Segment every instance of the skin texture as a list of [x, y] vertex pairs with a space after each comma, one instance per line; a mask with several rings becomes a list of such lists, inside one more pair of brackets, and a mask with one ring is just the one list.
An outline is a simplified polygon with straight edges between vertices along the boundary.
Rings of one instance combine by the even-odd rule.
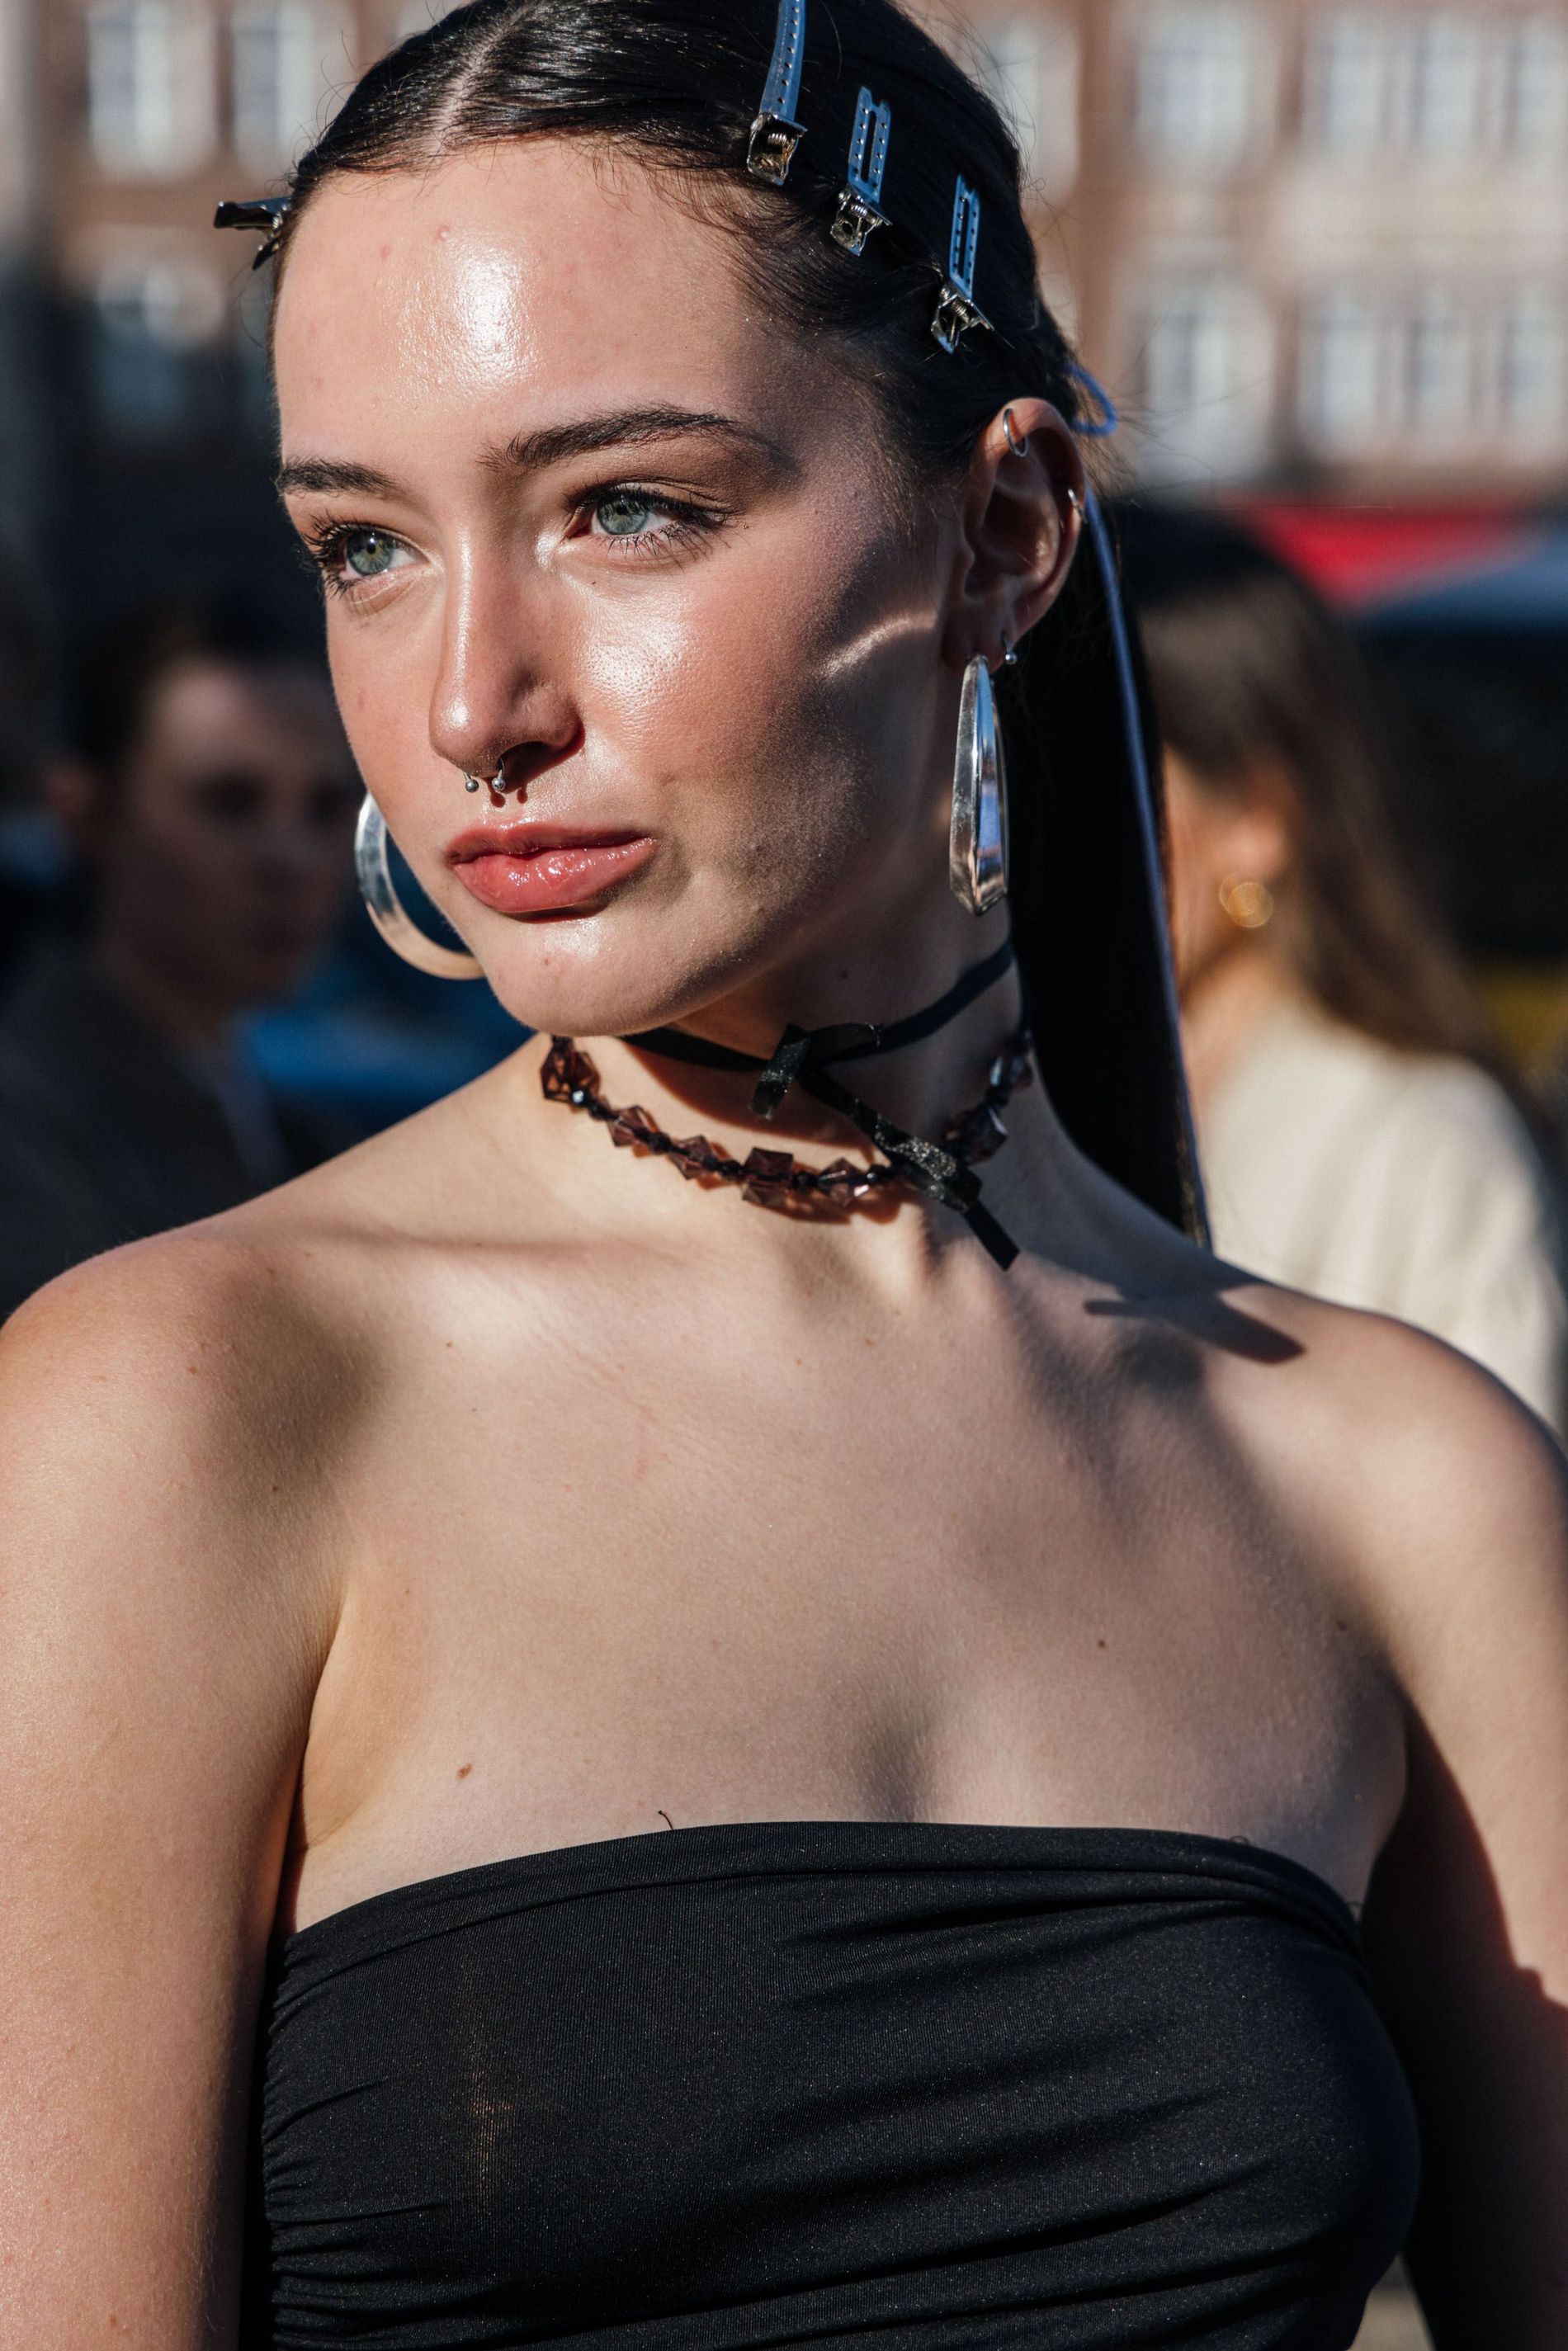
[[[1165, 766], [1172, 887], [1172, 929], [1189, 1084], [1198, 1115], [1259, 1022], [1293, 985], [1280, 946], [1281, 925], [1289, 917], [1288, 902], [1281, 905], [1294, 859], [1287, 786], [1261, 768], [1221, 779], [1201, 776], [1166, 746]], [[1267, 925], [1249, 929], [1232, 920], [1221, 901], [1221, 888], [1234, 877], [1263, 883], [1276, 897], [1275, 914]]]
[[254, 666], [194, 659], [172, 669], [152, 696], [144, 726], [112, 778], [80, 768], [62, 768], [53, 780], [52, 799], [94, 878], [95, 951], [121, 988], [158, 1028], [182, 1042], [214, 1042], [239, 1012], [288, 993], [332, 933], [349, 884], [358, 783], [332, 703], [317, 674], [302, 665]]
[[[2, 2091], [5, 2330], [41, 2351], [232, 2349], [247, 2052], [267, 1936], [420, 1877], [560, 1844], [728, 1820], [838, 1818], [1150, 1825], [1244, 1837], [1298, 1857], [1367, 1909], [1386, 2006], [1434, 2126], [1423, 2289], [1441, 2351], [1558, 2351], [1568, 2322], [1557, 2225], [1568, 2183], [1568, 1707], [1563, 1510], [1555, 1450], [1483, 1374], [1409, 1331], [1270, 1291], [1210, 1261], [1082, 1163], [1037, 1091], [1021, 1095], [986, 1195], [1026, 1253], [1004, 1277], [953, 1220], [908, 1198], [837, 1222], [769, 1214], [641, 1161], [538, 1092], [537, 1042], [467, 1092], [259, 1204], [77, 1271], [16, 1317], [0, 1343], [0, 1646], [9, 1813], [0, 1967], [16, 2001]], [[539, 141], [321, 193], [298, 228], [277, 326], [289, 510], [312, 540], [371, 529], [404, 550], [363, 600], [329, 601], [329, 649], [352, 747], [404, 849], [516, 1012], [582, 1039], [611, 1096], [740, 1152], [778, 1134], [749, 1123], [744, 1085], [637, 1056], [612, 1034], [667, 1018], [757, 1049], [782, 1024], [903, 1013], [939, 994], [999, 932], [956, 910], [943, 840], [960, 672], [1038, 621], [1073, 553], [1071, 444], [1040, 402], [1017, 402], [1018, 458], [997, 418], [916, 537], [899, 525], [884, 435], [852, 382], [757, 319], [724, 243], [640, 171]], [[515, 822], [638, 827], [656, 852], [616, 893], [564, 918], [518, 920], [476, 904], [443, 861], [463, 828]], [[1017, 1007], [1004, 983], [937, 1038], [874, 1066], [875, 1100], [918, 1127], [973, 1098]], [[683, 434], [520, 467], [497, 458], [517, 438], [671, 403], [730, 418], [777, 454], [765, 464]], [[715, 534], [628, 556], [591, 527], [628, 483], [726, 509]], [[813, 1158], [853, 1145], [810, 1106], [782, 1123]], [[506, 754], [504, 815], [462, 791]]]

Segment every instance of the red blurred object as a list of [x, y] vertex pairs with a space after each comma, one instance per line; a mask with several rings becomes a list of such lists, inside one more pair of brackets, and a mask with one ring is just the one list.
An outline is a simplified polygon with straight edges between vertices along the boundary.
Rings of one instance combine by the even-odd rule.
[[1396, 590], [1436, 581], [1527, 552], [1544, 533], [1535, 516], [1503, 503], [1428, 507], [1342, 507], [1262, 499], [1231, 501], [1230, 510], [1263, 541], [1332, 599], [1350, 606], [1382, 598]]

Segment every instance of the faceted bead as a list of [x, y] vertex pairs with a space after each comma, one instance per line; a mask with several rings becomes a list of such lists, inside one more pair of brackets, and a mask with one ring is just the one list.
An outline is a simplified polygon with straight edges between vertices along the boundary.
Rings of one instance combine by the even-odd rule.
[[877, 1187], [873, 1171], [855, 1165], [841, 1157], [821, 1170], [819, 1178], [819, 1188], [833, 1196], [851, 1201], [865, 1197]]
[[597, 1070], [590, 1058], [579, 1051], [570, 1040], [563, 1039], [554, 1041], [541, 1069], [541, 1085], [545, 1097], [552, 1102], [571, 1102], [575, 1098], [597, 1092], [600, 1081]]
[[968, 1164], [982, 1164], [994, 1156], [1008, 1140], [1007, 1129], [997, 1109], [988, 1102], [980, 1107], [966, 1123], [959, 1155]]
[[659, 1132], [653, 1117], [643, 1107], [632, 1105], [617, 1113], [610, 1126], [611, 1137], [617, 1147], [628, 1147], [640, 1144], [645, 1147]]
[[706, 1136], [698, 1135], [673, 1143], [670, 1155], [685, 1179], [692, 1180], [704, 1176], [711, 1176], [716, 1172], [717, 1155]]
[[788, 1196], [790, 1178], [796, 1167], [792, 1155], [756, 1149], [751, 1152], [744, 1165], [743, 1172], [746, 1178], [744, 1196], [756, 1204], [771, 1207], [781, 1205]]
[[1030, 1049], [1018, 1043], [1011, 1043], [994, 1061], [989, 1072], [990, 1092], [1006, 1099], [1020, 1088], [1032, 1082], [1033, 1070]]

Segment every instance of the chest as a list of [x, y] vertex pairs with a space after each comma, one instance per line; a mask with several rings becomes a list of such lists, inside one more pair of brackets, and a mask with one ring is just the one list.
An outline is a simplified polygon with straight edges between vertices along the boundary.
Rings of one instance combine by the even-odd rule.
[[466, 1860], [701, 1820], [800, 1817], [1194, 1821], [1228, 1831], [1244, 1791], [1248, 1829], [1280, 1835], [1280, 1813], [1341, 1787], [1364, 1740], [1367, 1680], [1291, 1531], [1210, 1426], [1198, 1382], [1063, 1343], [1042, 1317], [983, 1327], [832, 1311], [709, 1319], [665, 1301], [646, 1318], [630, 1300], [623, 1313], [564, 1325], [552, 1350], [509, 1361], [471, 1334], [434, 1349], [373, 1433], [354, 1499], [350, 1599], [318, 1699], [304, 1788], [310, 1911], [361, 1891], [360, 1866], [387, 1884]]

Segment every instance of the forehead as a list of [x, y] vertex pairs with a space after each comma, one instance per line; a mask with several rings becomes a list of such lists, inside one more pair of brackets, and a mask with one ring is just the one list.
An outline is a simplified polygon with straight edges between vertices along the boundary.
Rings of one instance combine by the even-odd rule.
[[432, 169], [331, 178], [313, 199], [294, 235], [279, 299], [275, 344], [285, 449], [375, 460], [361, 444], [339, 451], [344, 434], [379, 427], [406, 441], [465, 408], [481, 433], [489, 422], [515, 432], [519, 394], [540, 412], [671, 404], [757, 403], [778, 367], [778, 329], [742, 292], [732, 238], [681, 203], [669, 176], [580, 140], [531, 137], [459, 153]]
[[216, 747], [257, 747], [263, 750], [285, 738], [319, 747], [338, 746], [341, 733], [327, 682], [303, 663], [281, 662], [250, 664], [196, 656], [172, 667], [157, 684], [146, 708], [141, 739], [144, 751], [171, 756], [209, 756]]

